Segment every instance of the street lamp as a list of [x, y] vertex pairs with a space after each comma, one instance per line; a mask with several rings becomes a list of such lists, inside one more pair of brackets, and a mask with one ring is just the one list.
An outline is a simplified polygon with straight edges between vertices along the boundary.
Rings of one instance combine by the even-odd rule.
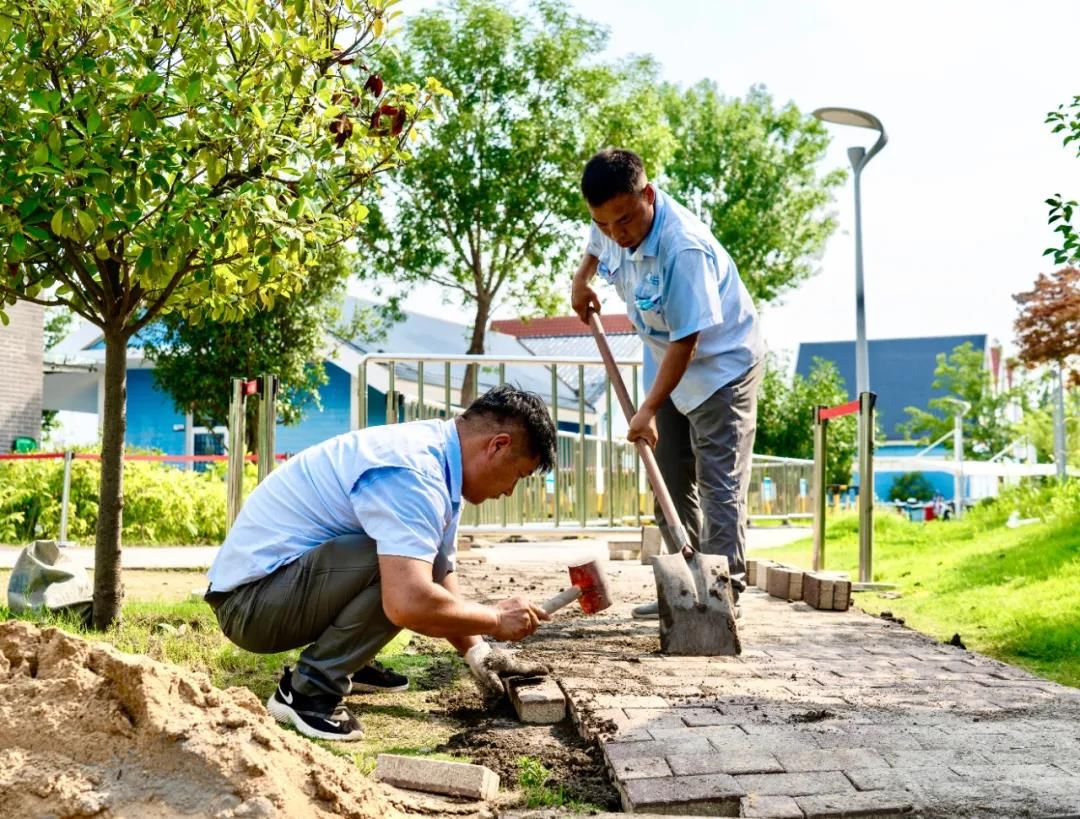
[[833, 107], [824, 107], [814, 111], [813, 116], [824, 122], [874, 129], [878, 131], [878, 139], [868, 152], [861, 146], [848, 148], [847, 155], [854, 171], [856, 242], [856, 395], [870, 391], [868, 355], [865, 321], [865, 305], [863, 275], [860, 178], [861, 172], [871, 158], [883, 148], [887, 141], [887, 136], [881, 121], [874, 115], [854, 109]]
[[943, 399], [956, 405], [954, 412], [953, 448], [954, 452], [954, 516], [958, 521], [962, 516], [962, 512], [964, 488], [963, 459], [963, 419], [973, 406], [969, 402], [948, 395]]

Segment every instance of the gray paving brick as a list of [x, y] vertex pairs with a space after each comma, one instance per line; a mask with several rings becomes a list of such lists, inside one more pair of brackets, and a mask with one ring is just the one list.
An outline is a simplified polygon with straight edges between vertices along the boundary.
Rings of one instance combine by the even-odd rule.
[[922, 791], [941, 791], [963, 782], [962, 778], [949, 768], [944, 766], [933, 767], [875, 768], [850, 769], [844, 771], [847, 778], [859, 791], [891, 790]]
[[712, 773], [745, 774], [760, 773], [778, 773], [784, 770], [774, 755], [769, 753], [743, 749], [737, 746], [727, 748], [704, 754], [673, 754], [668, 756], [667, 760], [673, 772], [678, 775], [698, 775]]
[[740, 816], [755, 819], [804, 819], [804, 814], [794, 798], [788, 796], [766, 795], [752, 794], [742, 798]]
[[854, 787], [842, 773], [835, 771], [808, 773], [786, 773], [743, 775], [736, 776], [737, 782], [749, 793], [796, 796], [830, 793], [856, 792]]
[[598, 694], [594, 702], [598, 708], [666, 708], [668, 704], [662, 697], [654, 695], [644, 695], [640, 696], [622, 695]]
[[662, 741], [679, 741], [683, 739], [700, 738], [706, 738], [716, 745], [734, 742], [740, 742], [746, 738], [746, 732], [738, 725], [714, 725], [713, 726], [691, 727], [684, 727], [677, 729], [648, 729], [655, 740]]
[[826, 750], [793, 751], [777, 753], [777, 758], [787, 772], [804, 772], [889, 767], [889, 763], [875, 750], [870, 748], [857, 748], [851, 749], [834, 748]]
[[746, 793], [732, 776], [721, 774], [711, 774], [704, 776], [683, 776], [633, 780], [620, 784], [619, 788], [625, 810], [629, 812], [658, 811], [665, 813], [690, 813], [699, 812], [715, 816], [739, 816], [741, 799]]
[[470, 764], [388, 754], [378, 754], [374, 777], [388, 784], [403, 788], [485, 800], [493, 799], [497, 794], [499, 786], [499, 776], [486, 767]]
[[644, 778], [653, 778], [670, 776], [672, 771], [664, 757], [635, 757], [618, 760], [611, 763], [612, 773], [621, 780], [628, 780]]
[[659, 729], [685, 729], [687, 726], [682, 717], [681, 709], [659, 708], [627, 708], [622, 709], [628, 720], [628, 724], [636, 728], [643, 728], [647, 730]]
[[649, 757], [665, 757], [671, 754], [688, 753], [711, 753], [714, 749], [706, 737], [694, 737], [675, 741], [660, 741], [652, 740], [636, 742], [606, 742], [602, 745], [605, 756], [612, 763], [627, 759]]
[[796, 802], [803, 811], [807, 819], [889, 819], [910, 814], [915, 806], [908, 794], [885, 791], [874, 791], [863, 793], [853, 793], [821, 794], [796, 798]]

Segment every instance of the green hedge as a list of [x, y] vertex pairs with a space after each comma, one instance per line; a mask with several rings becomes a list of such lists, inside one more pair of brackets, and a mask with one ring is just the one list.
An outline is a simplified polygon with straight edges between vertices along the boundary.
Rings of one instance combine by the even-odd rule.
[[[129, 461], [124, 466], [124, 507], [122, 541], [124, 545], [177, 545], [220, 544], [224, 538], [226, 493], [223, 464], [215, 464], [205, 472], [187, 471], [155, 462]], [[0, 461], [0, 543], [19, 544], [39, 539], [56, 539], [59, 534], [63, 477], [63, 460]], [[89, 544], [93, 542], [98, 513], [100, 461], [76, 459], [72, 465], [67, 535], [69, 541]], [[245, 491], [250, 493], [256, 481], [256, 467], [248, 463], [245, 469]]]

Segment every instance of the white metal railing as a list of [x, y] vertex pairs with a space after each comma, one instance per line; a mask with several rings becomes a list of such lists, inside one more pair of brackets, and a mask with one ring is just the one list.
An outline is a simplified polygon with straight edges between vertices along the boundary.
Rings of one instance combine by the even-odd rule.
[[[633, 445], [614, 434], [614, 403], [611, 383], [599, 357], [551, 356], [487, 356], [379, 353], [363, 355], [358, 368], [358, 426], [454, 416], [461, 413], [461, 386], [467, 364], [478, 365], [478, 392], [508, 381], [542, 395], [557, 423], [557, 466], [549, 475], [524, 478], [511, 496], [467, 507], [461, 518], [464, 530], [531, 531], [583, 531], [639, 527], [643, 519], [652, 518], [653, 500]], [[755, 455], [749, 499], [750, 517], [796, 518], [810, 515], [809, 482], [813, 461]], [[616, 359], [635, 405], [640, 400], [640, 361]], [[369, 386], [382, 396], [369, 396]]]

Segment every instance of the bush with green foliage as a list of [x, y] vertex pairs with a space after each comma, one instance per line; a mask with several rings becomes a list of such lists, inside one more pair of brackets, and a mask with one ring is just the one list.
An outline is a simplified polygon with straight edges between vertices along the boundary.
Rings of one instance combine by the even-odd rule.
[[[175, 545], [220, 544], [224, 538], [226, 489], [223, 466], [216, 466], [204, 472], [187, 471], [161, 463], [129, 460], [124, 466], [125, 500], [122, 538], [126, 545]], [[37, 539], [56, 539], [59, 534], [64, 467], [62, 458], [6, 461], [0, 464], [0, 543], [27, 543]], [[97, 460], [77, 458], [72, 462], [67, 536], [70, 541], [88, 543], [93, 541], [97, 521], [100, 472]], [[256, 482], [256, 468], [250, 464], [245, 467], [245, 488], [249, 493]]]
[[929, 501], [935, 496], [935, 489], [928, 479], [920, 472], [916, 471], [902, 474], [894, 480], [889, 493], [889, 500], [895, 500], [906, 501], [912, 498], [918, 501]]

